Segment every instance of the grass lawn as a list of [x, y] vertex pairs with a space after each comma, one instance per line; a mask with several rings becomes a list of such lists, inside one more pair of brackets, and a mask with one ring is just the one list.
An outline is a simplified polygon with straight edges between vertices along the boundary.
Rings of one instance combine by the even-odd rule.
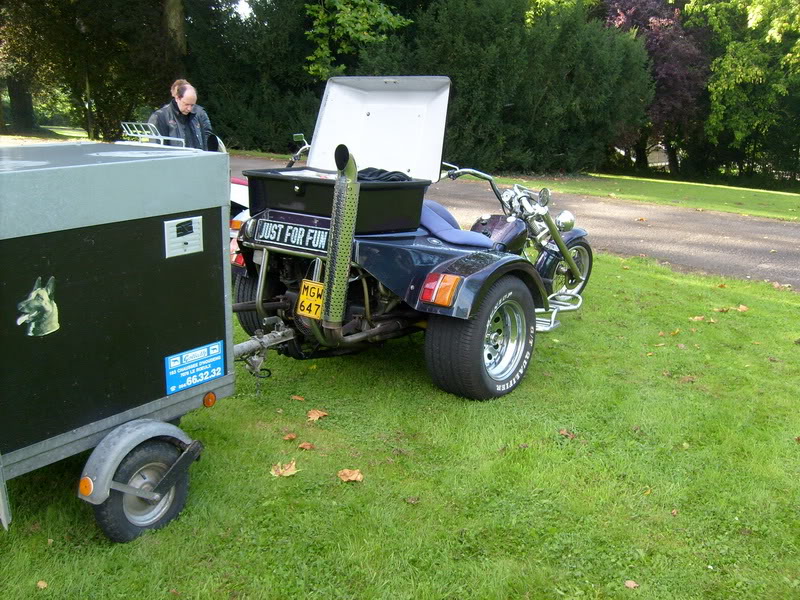
[[[207, 444], [203, 459], [192, 467], [192, 492], [183, 515], [168, 527], [125, 545], [112, 545], [97, 531], [89, 508], [73, 492], [85, 457], [75, 457], [8, 482], [16, 517], [9, 532], [0, 535], [0, 586], [3, 598], [236, 598], [473, 599], [544, 598], [752, 599], [800, 597], [800, 515], [800, 415], [797, 410], [797, 385], [800, 380], [800, 324], [797, 294], [759, 283], [677, 274], [648, 260], [598, 255], [582, 313], [565, 315], [562, 328], [539, 336], [532, 368], [517, 392], [493, 402], [470, 402], [434, 389], [425, 371], [421, 336], [397, 340], [357, 356], [305, 361], [270, 356], [272, 375], [256, 392], [256, 380], [240, 371], [237, 396], [183, 418], [183, 428]], [[296, 459], [299, 472], [291, 477], [273, 478], [269, 467]], [[336, 473], [345, 468], [362, 470], [362, 483], [342, 483]], [[317, 422], [306, 421], [310, 408], [330, 413]], [[300, 442], [313, 442], [313, 450], [298, 450]]]
[[717, 185], [633, 177], [594, 174], [586, 176], [545, 178], [499, 178], [500, 182], [508, 184], [519, 183], [531, 187], [548, 187], [557, 192], [637, 201], [686, 207], [704, 210], [711, 210], [794, 221], [800, 220], [800, 194]]

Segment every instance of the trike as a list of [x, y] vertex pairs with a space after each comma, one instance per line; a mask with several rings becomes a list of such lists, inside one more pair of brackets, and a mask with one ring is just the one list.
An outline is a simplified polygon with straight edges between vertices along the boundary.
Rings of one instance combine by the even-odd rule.
[[[447, 77], [334, 77], [328, 82], [305, 166], [247, 171], [250, 216], [239, 231], [238, 242], [245, 271], [235, 286], [248, 292], [237, 297], [236, 311], [249, 334], [291, 332], [291, 339], [274, 345], [279, 352], [300, 359], [348, 354], [389, 339], [425, 330], [425, 358], [434, 383], [444, 390], [471, 399], [495, 398], [516, 389], [531, 363], [536, 331], [548, 331], [559, 325], [558, 314], [579, 309], [592, 266], [592, 252], [584, 230], [574, 228], [574, 217], [566, 211], [553, 218], [549, 212], [549, 190], [534, 191], [519, 185], [502, 191], [489, 174], [444, 163], [447, 176], [453, 179], [467, 175], [487, 180], [504, 213], [481, 216], [469, 230], [463, 230], [443, 205], [423, 198], [430, 183], [440, 178], [444, 126], [450, 83]], [[359, 171], [356, 160], [370, 167]]]

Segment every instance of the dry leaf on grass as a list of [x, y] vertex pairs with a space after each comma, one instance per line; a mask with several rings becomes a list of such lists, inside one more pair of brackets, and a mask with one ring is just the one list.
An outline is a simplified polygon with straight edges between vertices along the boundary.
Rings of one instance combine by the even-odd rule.
[[563, 428], [558, 431], [559, 435], [566, 437], [569, 439], [573, 439], [577, 436], [576, 435], [568, 429]]
[[678, 328], [671, 332], [670, 333], [671, 336], [675, 336], [679, 334], [681, 332], [680, 328]]
[[725, 313], [729, 312], [730, 308], [726, 307], [722, 307], [718, 308], [714, 308], [713, 310], [716, 312]]
[[313, 444], [309, 442], [303, 442], [298, 445], [299, 450], [300, 449], [307, 450], [311, 450], [315, 448], [314, 444]]
[[631, 589], [635, 589], [639, 587], [639, 585], [636, 581], [632, 580], [626, 580], [624, 583], [625, 587]]
[[749, 310], [749, 307], [748, 307], [744, 305], [740, 305], [735, 309], [739, 312], [745, 312]]
[[37, 582], [37, 588], [42, 590], [47, 588], [48, 586], [47, 582], [43, 580], [41, 580]]
[[363, 475], [360, 470], [342, 469], [337, 474], [340, 479], [344, 482], [359, 482], [363, 481]]
[[685, 376], [679, 379], [680, 383], [693, 383], [696, 381], [696, 377], [692, 376]]
[[328, 413], [317, 409], [313, 409], [308, 411], [307, 416], [309, 421], [317, 421], [323, 417], [328, 416]]
[[689, 318], [690, 321], [698, 321], [696, 322], [704, 321], [705, 319], [705, 317], [701, 315], [700, 316], [696, 316], [692, 317]]
[[409, 497], [405, 499], [405, 502], [413, 505], [419, 503], [419, 497]]
[[296, 395], [292, 395], [291, 398], [293, 400], [301, 401], [305, 401], [305, 398], [302, 396]]
[[717, 286], [719, 288], [727, 288], [728, 286], [726, 284], [722, 283]]
[[678, 515], [678, 511], [677, 509], [673, 509], [670, 514], [674, 517]]
[[297, 435], [294, 433], [289, 433], [283, 437], [283, 440], [290, 441], [296, 439]]
[[281, 465], [280, 463], [273, 465], [270, 471], [271, 474], [276, 477], [286, 477], [291, 476], [297, 473], [298, 469], [296, 467], [296, 461], [292, 460], [291, 462], [284, 465]]

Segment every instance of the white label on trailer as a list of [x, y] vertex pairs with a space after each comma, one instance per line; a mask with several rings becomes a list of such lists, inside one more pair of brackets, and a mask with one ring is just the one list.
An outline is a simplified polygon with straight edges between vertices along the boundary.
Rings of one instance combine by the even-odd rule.
[[165, 358], [166, 391], [168, 395], [175, 393], [206, 382], [222, 376], [224, 365], [224, 341], [220, 340], [206, 345], [169, 356]]
[[164, 221], [165, 249], [165, 258], [170, 258], [203, 251], [203, 241], [202, 220], [202, 216], [197, 216]]

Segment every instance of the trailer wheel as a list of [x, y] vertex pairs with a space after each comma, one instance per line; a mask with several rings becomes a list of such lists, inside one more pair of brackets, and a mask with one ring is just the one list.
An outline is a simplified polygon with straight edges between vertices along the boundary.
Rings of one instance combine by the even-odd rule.
[[[239, 303], [255, 301], [258, 280], [254, 277], [247, 277], [237, 273], [234, 286], [234, 294], [235, 302]], [[256, 311], [248, 311], [244, 312], [237, 312], [236, 315], [243, 330], [251, 337], [255, 335], [256, 330], [262, 329], [261, 322]]]
[[494, 398], [508, 393], [517, 387], [528, 368], [532, 357], [535, 337], [535, 306], [529, 289], [518, 277], [506, 276], [493, 283], [484, 297], [479, 308], [468, 320], [436, 315], [429, 319], [425, 340], [425, 352], [429, 373], [437, 386], [450, 393], [476, 400]]
[[[188, 470], [179, 476], [174, 486], [156, 503], [112, 489], [109, 496], [102, 504], [94, 506], [95, 517], [99, 526], [108, 538], [116, 542], [128, 542], [140, 536], [145, 530], [162, 528], [177, 516], [183, 508], [187, 498], [189, 486]], [[181, 453], [177, 447], [167, 442], [158, 440], [149, 440], [137, 446], [121, 461], [114, 475], [114, 481], [127, 484], [134, 487], [152, 490], [163, 477], [169, 468], [179, 457]]]

